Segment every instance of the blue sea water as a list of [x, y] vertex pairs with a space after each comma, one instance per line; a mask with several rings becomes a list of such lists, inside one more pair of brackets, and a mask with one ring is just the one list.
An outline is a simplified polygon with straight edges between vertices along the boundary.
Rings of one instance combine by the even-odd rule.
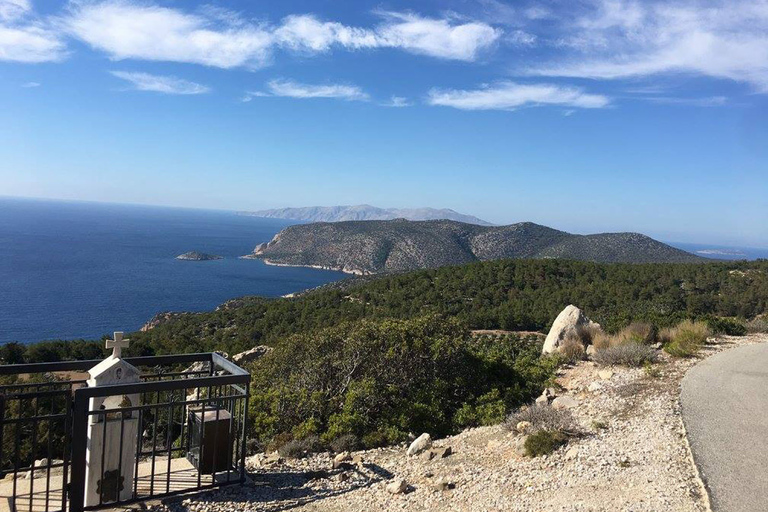
[[[279, 296], [345, 278], [340, 272], [301, 268], [267, 266], [259, 260], [241, 260], [236, 257], [249, 253], [257, 243], [268, 241], [291, 222], [235, 215], [231, 212], [91, 203], [0, 198], [0, 343], [12, 341], [31, 342], [47, 339], [96, 339], [115, 330], [134, 331], [160, 311], [209, 311], [226, 300], [245, 295]], [[192, 250], [225, 256], [222, 260], [197, 262], [176, 260], [175, 256]]]
[[703, 244], [683, 243], [667, 242], [671, 245], [678, 248], [707, 258], [721, 260], [747, 260], [768, 259], [768, 249], [764, 248], [744, 247], [725, 246], [714, 244]]

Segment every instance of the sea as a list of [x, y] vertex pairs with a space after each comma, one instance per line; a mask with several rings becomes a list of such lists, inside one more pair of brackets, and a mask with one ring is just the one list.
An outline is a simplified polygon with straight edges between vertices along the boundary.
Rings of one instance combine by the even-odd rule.
[[[97, 339], [112, 332], [137, 330], [157, 313], [164, 311], [207, 311], [230, 299], [248, 295], [277, 297], [349, 277], [341, 272], [306, 268], [269, 266], [258, 260], [244, 260], [237, 257], [250, 253], [257, 244], [268, 240], [293, 222], [238, 215], [234, 212], [176, 208], [9, 198], [0, 197], [0, 343], [15, 341], [24, 343], [55, 339]], [[188, 250], [220, 255], [224, 259], [209, 261], [182, 261], [174, 258]]]

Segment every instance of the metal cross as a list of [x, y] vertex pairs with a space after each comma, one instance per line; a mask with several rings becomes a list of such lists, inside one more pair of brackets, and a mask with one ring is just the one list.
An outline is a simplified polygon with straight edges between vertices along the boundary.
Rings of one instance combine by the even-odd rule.
[[122, 348], [128, 348], [130, 340], [128, 339], [123, 339], [124, 332], [114, 332], [114, 340], [106, 340], [106, 348], [113, 348], [113, 356], [117, 358], [121, 358], [121, 352]]

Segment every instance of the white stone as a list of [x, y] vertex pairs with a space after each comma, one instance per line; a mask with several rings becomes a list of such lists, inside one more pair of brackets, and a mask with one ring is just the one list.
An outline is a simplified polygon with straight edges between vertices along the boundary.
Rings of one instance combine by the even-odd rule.
[[532, 424], [530, 422], [526, 421], [522, 421], [518, 422], [515, 428], [518, 432], [523, 433], [524, 433], [531, 428]]
[[596, 392], [601, 390], [602, 389], [602, 385], [600, 382], [596, 381], [589, 384], [588, 388], [587, 388], [589, 392]]
[[556, 318], [546, 338], [542, 351], [542, 353], [546, 354], [555, 352], [569, 333], [576, 332], [577, 327], [591, 325], [598, 327], [600, 325], [588, 319], [580, 309], [573, 305], [568, 305]]
[[560, 409], [569, 409], [578, 406], [578, 401], [573, 398], [569, 396], [562, 396], [555, 398], [552, 403], [552, 408], [559, 410]]
[[417, 455], [423, 451], [430, 448], [432, 443], [431, 437], [428, 433], [424, 433], [412, 442], [407, 450], [407, 455], [412, 456]]
[[405, 492], [407, 488], [407, 483], [403, 478], [398, 478], [386, 485], [386, 489], [388, 493], [395, 494], [400, 494]]
[[549, 399], [547, 395], [545, 394], [540, 395], [535, 401], [536, 405], [546, 405], [549, 403]]
[[607, 370], [601, 370], [598, 372], [598, 376], [603, 380], [610, 380], [614, 374], [614, 372], [606, 369]]
[[259, 345], [249, 350], [236, 354], [232, 357], [232, 361], [240, 365], [247, 364], [257, 360], [272, 351], [272, 348], [267, 346]]

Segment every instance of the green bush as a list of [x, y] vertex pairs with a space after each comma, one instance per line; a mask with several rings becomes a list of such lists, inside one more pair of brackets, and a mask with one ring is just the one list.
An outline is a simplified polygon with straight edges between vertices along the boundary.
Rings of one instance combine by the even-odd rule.
[[734, 319], [718, 317], [710, 317], [706, 319], [707, 325], [712, 333], [717, 334], [722, 334], [734, 336], [742, 336], [747, 334], [747, 327], [744, 323]]
[[457, 320], [432, 316], [409, 320], [363, 321], [321, 331], [316, 334], [291, 336], [252, 366], [251, 436], [262, 442], [286, 433], [294, 437], [308, 425], [326, 444], [344, 435], [355, 435], [366, 448], [403, 441], [410, 432], [429, 432], [434, 436], [448, 435], [466, 427], [502, 421], [509, 411], [539, 394], [554, 373], [555, 360], [540, 357], [541, 342], [496, 343], [492, 340], [475, 340]]
[[533, 457], [544, 455], [548, 455], [567, 442], [567, 436], [563, 433], [557, 430], [538, 430], [527, 437], [524, 443], [524, 447], [526, 455]]
[[346, 434], [338, 437], [331, 441], [329, 445], [334, 452], [338, 453], [346, 451], [350, 452], [358, 449], [360, 445], [360, 440], [354, 435], [350, 434]]

